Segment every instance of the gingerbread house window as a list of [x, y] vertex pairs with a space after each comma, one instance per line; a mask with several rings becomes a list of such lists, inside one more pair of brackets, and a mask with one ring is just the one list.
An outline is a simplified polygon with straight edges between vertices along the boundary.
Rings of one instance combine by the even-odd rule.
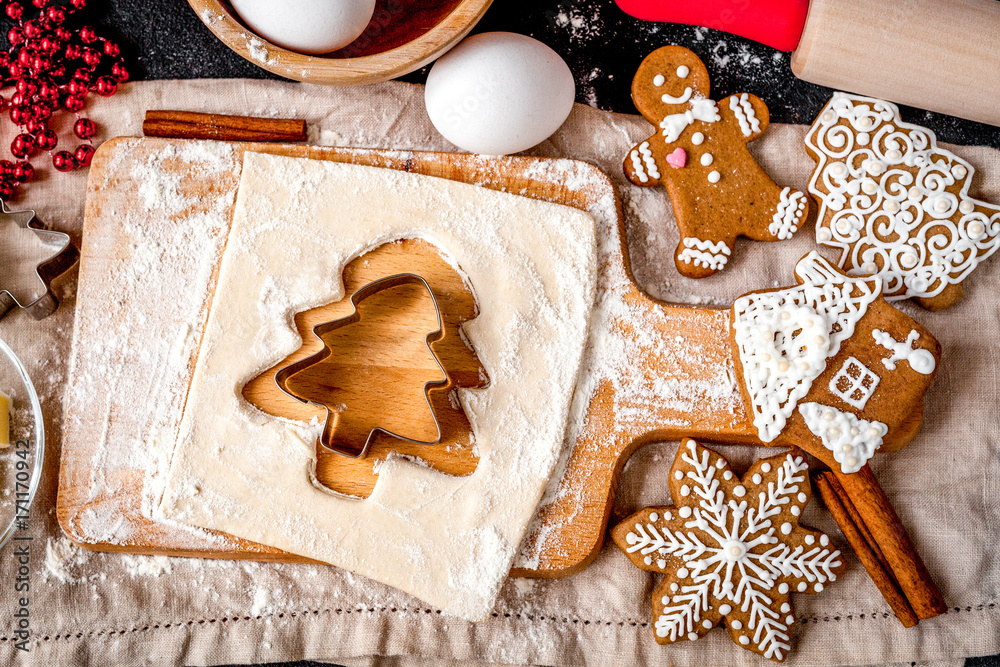
[[850, 405], [858, 409], [863, 409], [865, 405], [873, 393], [880, 380], [878, 376], [857, 359], [852, 356], [847, 359], [837, 373], [832, 379], [829, 386], [832, 393]]

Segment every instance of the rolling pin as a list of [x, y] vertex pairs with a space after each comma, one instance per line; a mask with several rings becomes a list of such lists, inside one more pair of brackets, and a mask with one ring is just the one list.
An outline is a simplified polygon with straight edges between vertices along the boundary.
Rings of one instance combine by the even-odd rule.
[[995, 0], [739, 0], [704, 0], [698, 3], [679, 0], [615, 0], [625, 12], [642, 19], [709, 27], [736, 34], [791, 53], [791, 69], [798, 78], [820, 85], [1000, 126], [1000, 3]]

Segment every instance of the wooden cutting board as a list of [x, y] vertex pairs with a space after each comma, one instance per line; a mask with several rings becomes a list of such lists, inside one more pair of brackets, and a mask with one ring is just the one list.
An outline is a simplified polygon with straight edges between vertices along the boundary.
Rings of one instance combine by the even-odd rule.
[[[66, 534], [83, 547], [106, 551], [301, 562], [307, 559], [227, 536], [192, 530], [149, 516], [150, 463], [140, 455], [152, 432], [175, 436], [183, 411], [183, 398], [197, 359], [197, 345], [207, 316], [231, 216], [244, 150], [355, 163], [438, 176], [571, 206], [591, 213], [597, 222], [600, 260], [598, 308], [593, 319], [592, 344], [581, 378], [583, 412], [573, 417], [565, 457], [522, 549], [522, 566], [512, 575], [560, 577], [583, 568], [601, 548], [618, 478], [625, 460], [640, 444], [688, 436], [726, 442], [760, 444], [739, 392], [729, 340], [729, 311], [661, 303], [640, 292], [632, 276], [625, 245], [621, 204], [612, 182], [597, 168], [579, 161], [520, 157], [498, 157], [263, 144], [232, 144], [231, 155], [211, 154], [212, 169], [196, 167], [182, 156], [202, 149], [183, 140], [119, 138], [105, 143], [96, 154], [90, 172], [77, 303], [77, 319], [66, 399], [57, 516]], [[121, 224], [125, 211], [152, 237], [185, 222], [181, 218], [221, 209], [226, 223], [198, 255], [214, 266], [203, 297], [185, 310], [168, 299], [126, 297], [106, 287], [137, 271], [135, 249], [141, 240], [134, 224]], [[442, 405], [444, 443], [429, 447], [381, 439], [366, 460], [325, 455], [318, 464], [321, 481], [365, 497], [374, 483], [373, 463], [392, 450], [407, 453], [448, 474], [470, 474], [478, 461], [467, 439], [468, 425], [460, 411]], [[439, 299], [449, 336], [456, 336], [458, 323], [474, 314], [475, 304], [457, 276], [427, 243], [411, 241], [381, 247], [351, 263], [345, 271], [346, 292], [371, 280], [403, 270], [426, 276]], [[131, 341], [152, 340], [180, 327], [184, 334], [184, 362], [175, 373], [126, 350], [108, 352], [108, 322], [125, 325]], [[243, 387], [244, 396], [267, 412], [303, 419], [323, 412], [277, 393], [269, 370]], [[319, 349], [310, 327], [344, 312], [343, 302], [300, 314], [295, 320], [305, 346], [283, 363]], [[477, 358], [461, 345], [450, 345], [449, 377], [457, 385], [474, 386], [481, 381]], [[166, 184], [186, 205], [166, 205], [150, 193]], [[158, 396], [141, 388], [174, 385], [181, 389]], [[150, 186], [149, 169], [153, 163], [164, 173]], [[142, 270], [142, 281], [157, 281], [157, 272]], [[178, 272], [194, 260], [180, 253]], [[171, 292], [157, 283], [155, 294]]]

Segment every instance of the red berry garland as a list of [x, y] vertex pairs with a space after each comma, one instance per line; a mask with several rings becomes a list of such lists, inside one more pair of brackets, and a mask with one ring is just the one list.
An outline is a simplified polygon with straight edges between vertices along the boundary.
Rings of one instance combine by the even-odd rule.
[[[36, 171], [27, 159], [40, 150], [50, 153], [53, 165], [59, 171], [69, 171], [90, 165], [94, 150], [91, 139], [96, 133], [96, 126], [90, 119], [79, 116], [89, 92], [94, 91], [103, 96], [114, 95], [119, 84], [128, 80], [129, 74], [121, 58], [119, 45], [97, 34], [93, 27], [85, 26], [74, 30], [63, 25], [72, 14], [86, 6], [86, 0], [10, 0], [0, 0], [5, 16], [18, 23], [8, 30], [9, 52], [0, 51], [0, 73], [4, 87], [14, 84], [14, 91], [8, 101], [0, 95], [0, 110], [8, 108], [11, 120], [23, 130], [14, 139], [10, 148], [18, 163], [0, 159], [0, 199], [10, 200], [19, 185], [32, 180]], [[52, 153], [60, 139], [48, 126], [49, 119], [60, 107], [78, 115], [72, 130], [84, 142], [72, 151], [64, 150]]]

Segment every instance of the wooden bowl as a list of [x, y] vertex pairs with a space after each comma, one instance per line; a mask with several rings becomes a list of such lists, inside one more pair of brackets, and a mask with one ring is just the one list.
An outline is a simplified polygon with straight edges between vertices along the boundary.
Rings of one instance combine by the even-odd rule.
[[281, 76], [305, 82], [338, 85], [364, 84], [385, 81], [413, 71], [431, 62], [442, 55], [464, 37], [482, 17], [493, 0], [378, 0], [371, 23], [357, 40], [340, 50], [320, 55], [307, 55], [291, 51], [275, 45], [253, 32], [242, 23], [227, 0], [187, 0], [200, 19], [217, 37], [234, 51], [256, 65]]

